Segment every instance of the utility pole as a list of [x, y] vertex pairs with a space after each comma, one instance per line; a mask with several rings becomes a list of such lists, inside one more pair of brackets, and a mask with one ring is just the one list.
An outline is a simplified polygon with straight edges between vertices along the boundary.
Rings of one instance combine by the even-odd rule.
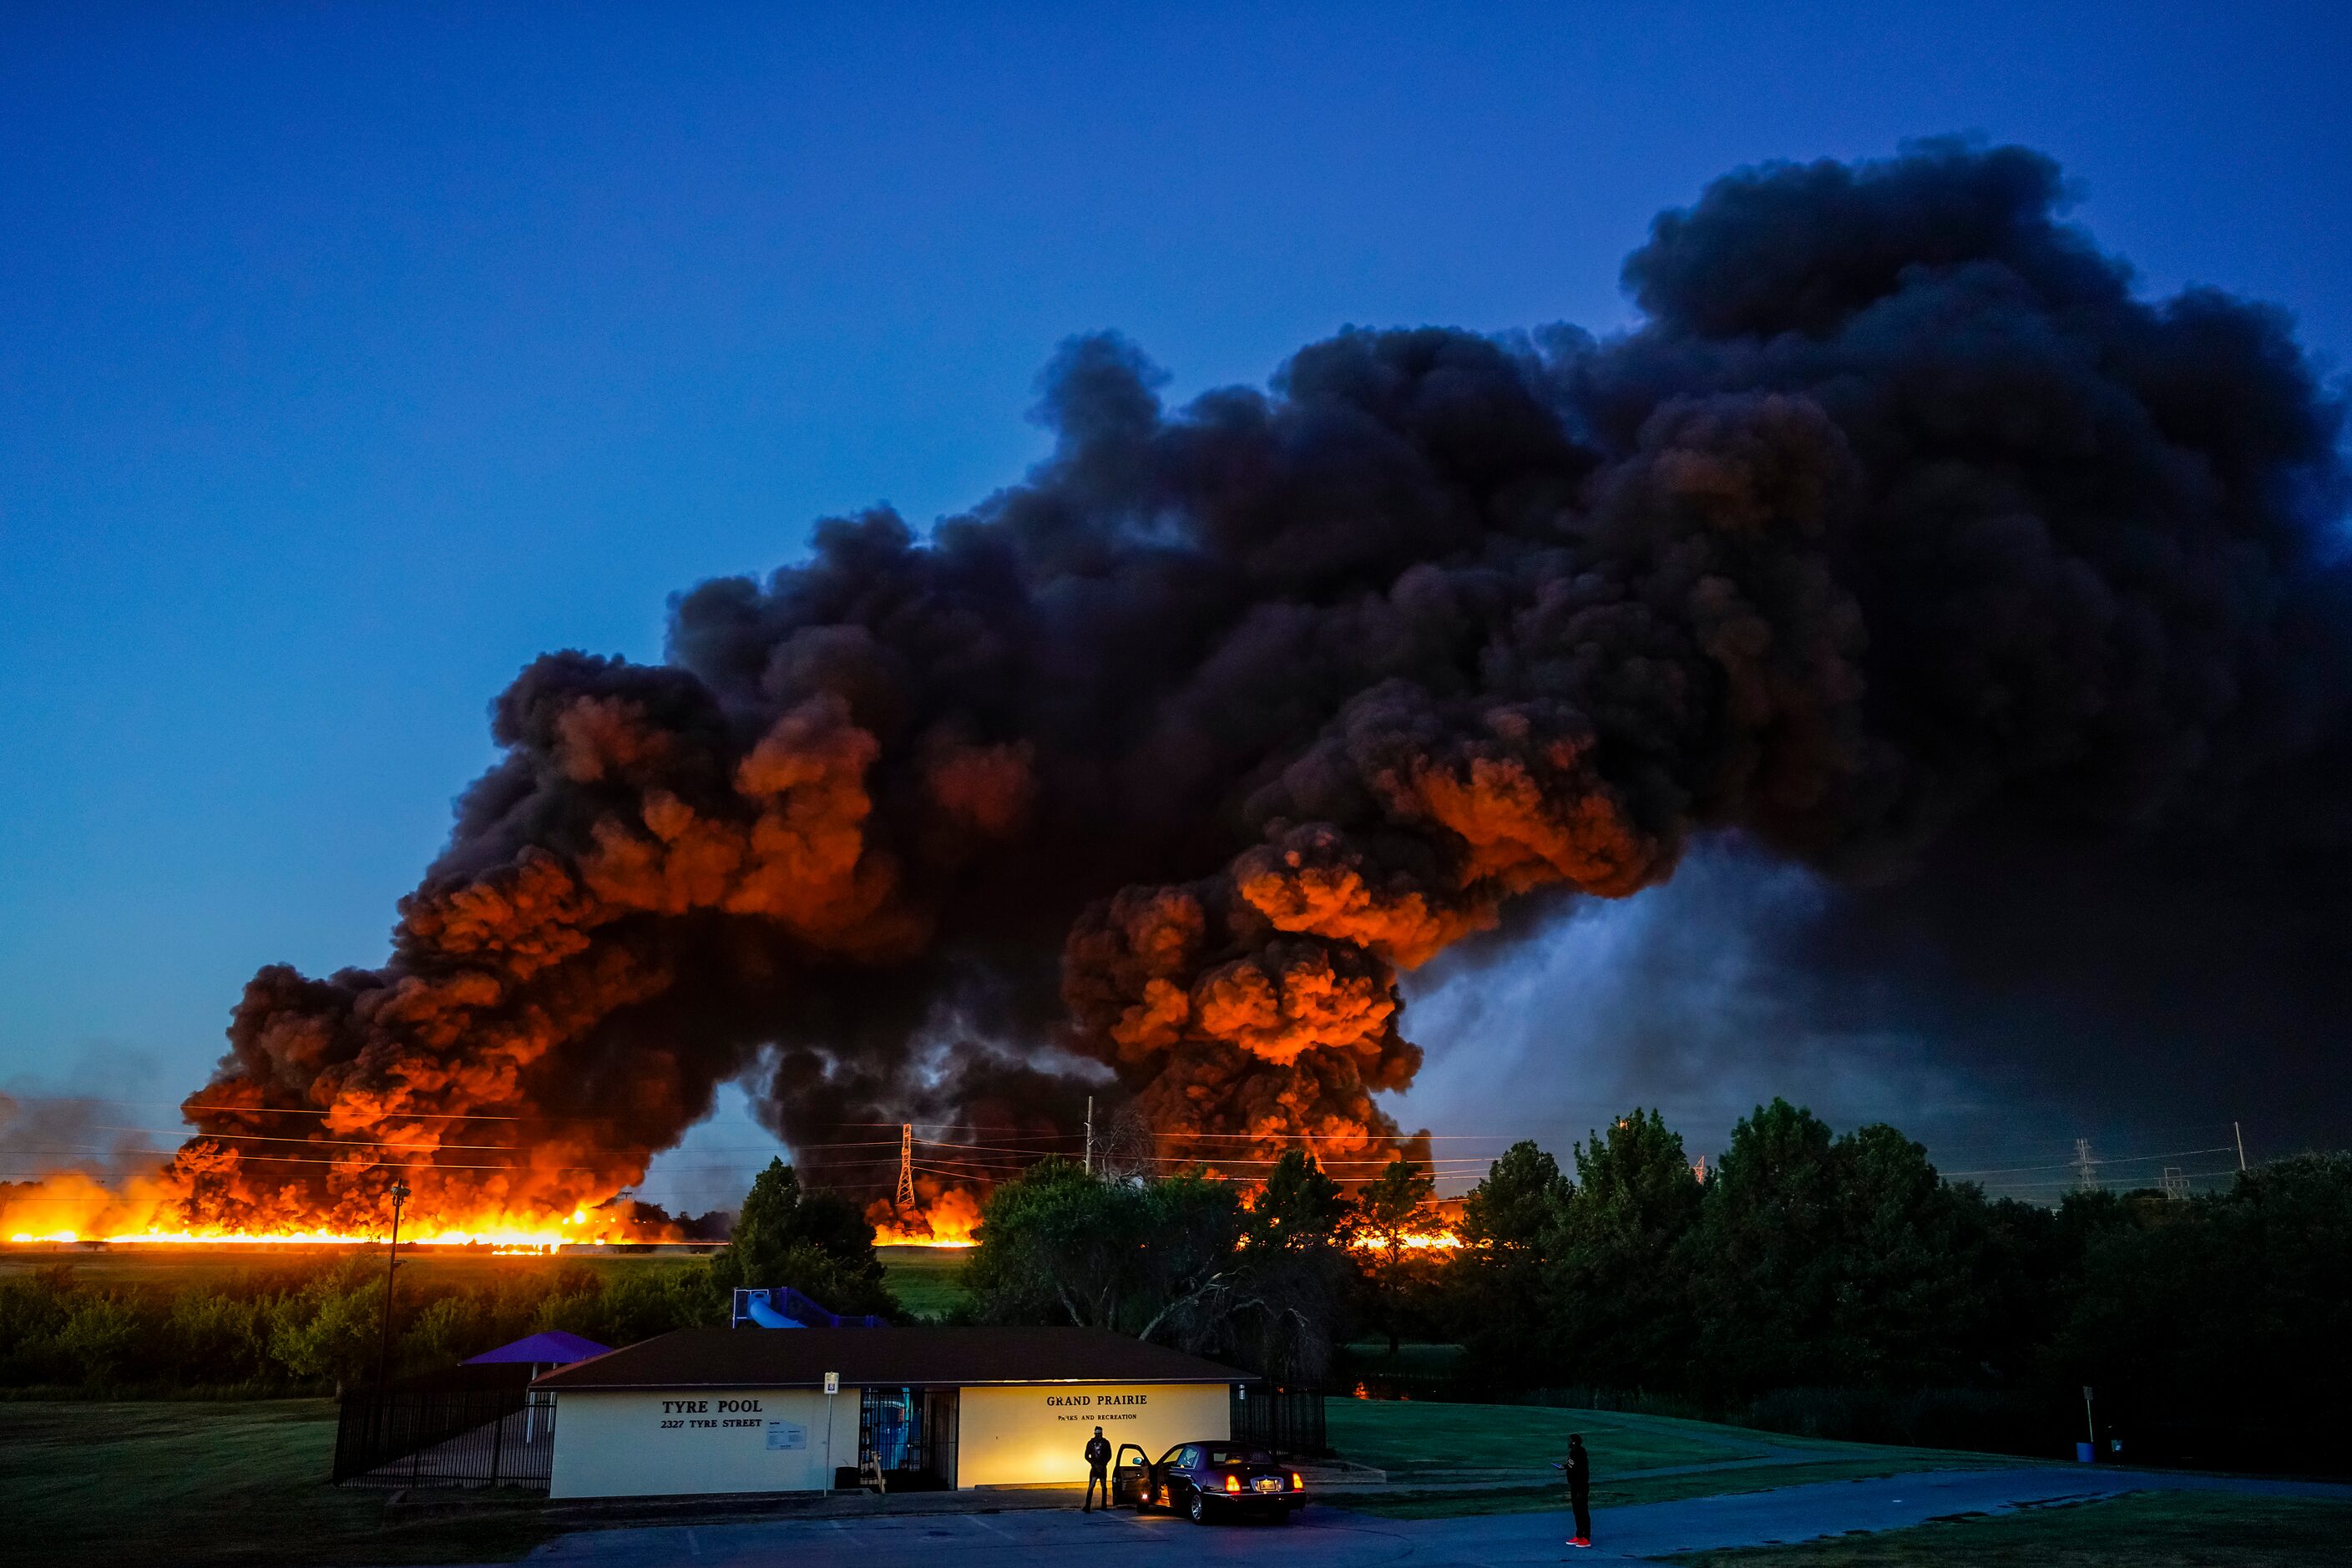
[[1094, 1109], [1094, 1098], [1089, 1096], [1087, 1101], [1084, 1154], [1084, 1168], [1090, 1176], [1092, 1170], [1092, 1163]]
[[394, 1205], [390, 1244], [387, 1255], [386, 1293], [381, 1339], [378, 1389], [382, 1390], [388, 1383], [388, 1368], [392, 1339], [394, 1280], [399, 1223], [402, 1205], [412, 1192], [396, 1175], [389, 1193]]
[[903, 1210], [911, 1210], [918, 1203], [911, 1172], [912, 1124], [902, 1124], [902, 1141], [897, 1192], [894, 1195], [894, 1204]]
[[2233, 1121], [2233, 1136], [2235, 1140], [2239, 1171], [2242, 1174], [2248, 1169], [2243, 1147], [2242, 1125], [2239, 1121]]
[[2099, 1191], [2100, 1184], [2095, 1167], [2097, 1163], [2092, 1155], [2090, 1142], [2084, 1138], [2077, 1138], [2076, 1142], [2076, 1155], [2074, 1163], [2078, 1177], [2078, 1191], [2085, 1194]]

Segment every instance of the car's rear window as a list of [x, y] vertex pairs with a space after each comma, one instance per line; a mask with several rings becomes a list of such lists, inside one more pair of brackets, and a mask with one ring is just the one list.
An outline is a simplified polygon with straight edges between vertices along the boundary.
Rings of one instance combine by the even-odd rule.
[[1208, 1451], [1208, 1463], [1212, 1465], [1271, 1465], [1273, 1461], [1270, 1452], [1262, 1449], [1227, 1447], [1212, 1447]]

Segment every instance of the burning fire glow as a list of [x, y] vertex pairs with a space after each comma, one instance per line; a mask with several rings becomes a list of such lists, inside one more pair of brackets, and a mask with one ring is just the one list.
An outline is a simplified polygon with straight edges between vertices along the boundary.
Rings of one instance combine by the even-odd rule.
[[[342, 1247], [383, 1244], [389, 1229], [389, 1214], [293, 1218], [278, 1227], [191, 1224], [182, 1194], [169, 1175], [134, 1176], [114, 1188], [70, 1170], [24, 1184], [0, 1184], [0, 1239], [12, 1246], [89, 1244], [163, 1247]], [[654, 1211], [640, 1210], [625, 1198], [574, 1207], [568, 1215], [517, 1214], [491, 1209], [451, 1213], [420, 1195], [408, 1204], [399, 1229], [403, 1246], [480, 1247], [500, 1252], [552, 1252], [557, 1247], [687, 1239]], [[914, 1204], [877, 1201], [865, 1211], [879, 1246], [966, 1249], [976, 1246], [985, 1192], [927, 1173], [917, 1176]], [[1359, 1252], [1445, 1253], [1463, 1245], [1441, 1205], [1430, 1224], [1399, 1235], [1360, 1235], [1352, 1244]]]
[[968, 1248], [977, 1245], [976, 1233], [981, 1222], [981, 1195], [967, 1188], [949, 1186], [926, 1178], [917, 1183], [919, 1205], [905, 1213], [886, 1199], [868, 1206], [866, 1218], [876, 1227], [877, 1245]]
[[1406, 1251], [1450, 1251], [1460, 1247], [1463, 1244], [1459, 1236], [1449, 1230], [1433, 1230], [1403, 1234], [1392, 1238], [1360, 1237], [1356, 1245], [1359, 1251], [1384, 1251], [1392, 1240], [1395, 1247]]
[[[179, 1195], [166, 1180], [135, 1176], [116, 1190], [77, 1172], [67, 1172], [0, 1191], [0, 1236], [12, 1245], [69, 1245], [88, 1242], [150, 1246], [345, 1246], [383, 1243], [387, 1237], [390, 1214], [373, 1226], [298, 1223], [269, 1228], [189, 1225]], [[466, 1214], [433, 1213], [414, 1205], [403, 1216], [399, 1237], [404, 1246], [478, 1247], [508, 1252], [551, 1251], [559, 1246], [674, 1239], [656, 1227], [633, 1221], [625, 1202], [603, 1208], [577, 1207], [569, 1215], [518, 1215], [489, 1210]]]

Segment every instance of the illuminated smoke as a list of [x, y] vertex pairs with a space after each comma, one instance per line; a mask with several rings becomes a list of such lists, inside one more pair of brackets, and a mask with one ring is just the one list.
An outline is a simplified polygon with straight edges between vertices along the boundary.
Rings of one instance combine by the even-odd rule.
[[819, 524], [807, 560], [768, 579], [711, 581], [675, 601], [666, 666], [553, 653], [526, 668], [494, 710], [502, 760], [462, 798], [450, 844], [402, 908], [390, 963], [316, 981], [274, 966], [249, 984], [179, 1167], [200, 1216], [230, 1221], [373, 1208], [389, 1143], [429, 1208], [561, 1214], [625, 1186], [744, 1075], [767, 1124], [797, 1145], [909, 1117], [1004, 1133], [1072, 1131], [1085, 1093], [1129, 1095], [1159, 1128], [1242, 1156], [1304, 1140], [1339, 1155], [1395, 1140], [1372, 1095], [1412, 1081], [1396, 977], [1537, 893], [1622, 897], [1669, 876], [1696, 833], [1720, 830], [1845, 879], [1897, 881], [1958, 829], [2116, 842], [2188, 822], [2211, 845], [2315, 819], [2281, 807], [2343, 737], [2345, 575], [2322, 550], [2343, 509], [2338, 416], [2279, 315], [2208, 290], [2136, 300], [2125, 268], [2058, 218], [2059, 173], [2034, 153], [1927, 143], [1887, 163], [1747, 170], [1660, 221], [1624, 274], [1647, 323], [1625, 337], [1350, 331], [1299, 352], [1266, 390], [1222, 389], [1171, 412], [1140, 354], [1111, 336], [1067, 344], [1043, 382], [1054, 454], [1025, 479], [921, 537], [887, 510]]

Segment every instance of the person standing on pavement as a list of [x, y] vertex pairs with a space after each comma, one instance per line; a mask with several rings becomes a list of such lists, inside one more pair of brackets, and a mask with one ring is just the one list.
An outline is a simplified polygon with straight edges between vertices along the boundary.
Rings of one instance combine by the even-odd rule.
[[1590, 1497], [1590, 1461], [1580, 1433], [1570, 1436], [1568, 1458], [1555, 1466], [1564, 1471], [1570, 1507], [1574, 1516], [1575, 1532], [1566, 1544], [1578, 1549], [1591, 1546], [1589, 1502]]
[[1091, 1511], [1097, 1486], [1101, 1487], [1104, 1507], [1108, 1510], [1111, 1507], [1112, 1500], [1108, 1479], [1108, 1468], [1112, 1458], [1112, 1448], [1104, 1436], [1102, 1426], [1096, 1426], [1092, 1438], [1083, 1451], [1089, 1468], [1086, 1502], [1081, 1511]]

